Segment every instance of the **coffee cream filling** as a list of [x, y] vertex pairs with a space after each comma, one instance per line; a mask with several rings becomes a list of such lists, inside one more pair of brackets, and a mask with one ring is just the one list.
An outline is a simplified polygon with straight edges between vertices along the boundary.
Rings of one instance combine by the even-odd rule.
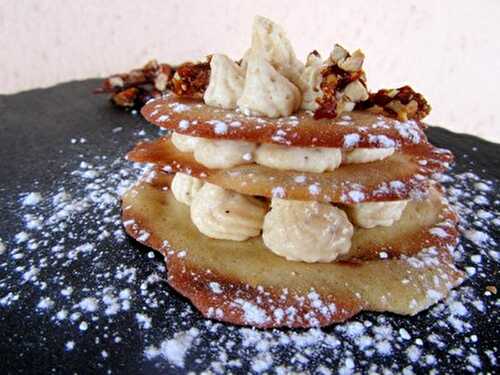
[[319, 147], [315, 148], [289, 147], [272, 144], [262, 144], [257, 149], [255, 153], [255, 162], [275, 169], [283, 170], [287, 170], [291, 169], [306, 172], [322, 173], [326, 171], [331, 171], [335, 169], [341, 164], [342, 158], [342, 151], [338, 148], [325, 148]]
[[228, 109], [236, 108], [237, 101], [241, 96], [243, 91], [245, 70], [225, 55], [219, 54], [213, 54], [211, 61], [211, 72], [209, 84], [204, 95], [204, 100], [207, 105]]
[[196, 161], [208, 168], [223, 169], [254, 162], [271, 168], [283, 170], [294, 170], [304, 172], [320, 173], [333, 170], [339, 167], [341, 163], [365, 163], [386, 158], [394, 153], [394, 148], [377, 149], [373, 148], [359, 148], [345, 152], [344, 157], [340, 148], [302, 147], [293, 147], [271, 144], [257, 144], [243, 141], [221, 140], [215, 140], [184, 135], [177, 133], [173, 133], [171, 139], [176, 148], [183, 152], [192, 152]]
[[209, 183], [205, 183], [195, 195], [191, 203], [190, 209], [191, 219], [200, 232], [207, 236], [212, 238], [239, 241], [243, 241], [251, 237], [259, 235], [262, 228], [262, 223], [267, 210], [265, 202], [261, 201], [256, 198], [239, 194]]
[[275, 198], [271, 199], [271, 209], [264, 218], [262, 233], [263, 242], [271, 251], [289, 260], [311, 262], [332, 262], [340, 255], [347, 253], [350, 248], [354, 227], [349, 221], [345, 212], [338, 208], [328, 204], [311, 201], [297, 201]]
[[330, 262], [349, 251], [355, 225], [364, 228], [371, 228], [377, 226], [389, 226], [400, 219], [408, 201], [380, 202], [369, 202], [352, 205], [343, 210], [330, 204], [311, 201], [300, 201], [272, 198], [270, 204], [264, 200], [230, 191], [185, 174], [177, 173], [171, 184], [171, 189], [176, 200], [190, 206], [191, 220], [201, 233], [211, 238], [240, 241], [262, 234], [263, 242], [271, 251], [289, 260], [309, 262]]
[[409, 200], [399, 200], [401, 201], [379, 202], [369, 202], [348, 206], [346, 210], [352, 222], [358, 226], [365, 228], [372, 228], [378, 226], [391, 226], [396, 221], [400, 219], [403, 212]]

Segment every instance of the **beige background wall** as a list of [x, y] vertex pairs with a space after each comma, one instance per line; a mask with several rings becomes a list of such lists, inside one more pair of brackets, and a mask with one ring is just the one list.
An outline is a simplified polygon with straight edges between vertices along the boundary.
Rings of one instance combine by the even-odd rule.
[[427, 121], [461, 132], [469, 132], [500, 143], [500, 98], [497, 87], [500, 83], [500, 0], [464, 1], [332, 1], [265, 1], [261, 0], [241, 1], [221, 0], [209, 1], [175, 0], [165, 1], [109, 0], [66, 1], [60, 0], [31, 1], [3, 0], [0, 4], [0, 93], [10, 93], [74, 79], [102, 76], [140, 66], [152, 56], [163, 62], [179, 62], [200, 57], [213, 52], [224, 52], [238, 59], [248, 46], [253, 15], [260, 14], [271, 18], [287, 29], [298, 56], [303, 57], [314, 48], [326, 55], [336, 41], [351, 49], [361, 47], [367, 56], [365, 66], [370, 88], [393, 87], [408, 83], [426, 95], [434, 109]]

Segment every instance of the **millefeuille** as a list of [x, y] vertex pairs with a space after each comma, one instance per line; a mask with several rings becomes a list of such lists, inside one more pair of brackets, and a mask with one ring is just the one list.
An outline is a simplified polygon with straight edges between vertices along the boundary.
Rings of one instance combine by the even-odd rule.
[[127, 155], [131, 161], [156, 164], [154, 171], [142, 179], [123, 196], [123, 222], [131, 236], [162, 253], [166, 257], [169, 284], [188, 298], [207, 317], [238, 324], [262, 327], [301, 327], [322, 326], [345, 320], [364, 310], [413, 315], [445, 297], [450, 289], [462, 282], [462, 272], [454, 267], [452, 252], [458, 240], [457, 218], [446, 202], [442, 188], [429, 177], [448, 168], [454, 157], [449, 151], [435, 147], [428, 142], [421, 119], [429, 113], [430, 107], [424, 98], [408, 86], [370, 93], [362, 66], [365, 57], [360, 50], [351, 53], [337, 44], [325, 60], [315, 51], [308, 56], [305, 64], [297, 58], [283, 29], [263, 17], [255, 17], [251, 46], [240, 61], [234, 61], [222, 54], [210, 55], [206, 61], [161, 69], [163, 94], [147, 102], [141, 112], [149, 122], [172, 131], [168, 135], [151, 142], [141, 142]]

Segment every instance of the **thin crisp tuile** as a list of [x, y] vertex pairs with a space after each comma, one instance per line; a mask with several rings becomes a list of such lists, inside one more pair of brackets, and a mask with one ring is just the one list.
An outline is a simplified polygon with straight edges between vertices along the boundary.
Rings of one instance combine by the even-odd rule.
[[[427, 139], [423, 131], [424, 124], [414, 120], [404, 122], [363, 111], [350, 112], [335, 119], [326, 119], [314, 120], [312, 112], [301, 111], [293, 116], [274, 119], [263, 117], [249, 117], [238, 111], [222, 109], [206, 105], [202, 101], [176, 97], [172, 94], [168, 94], [164, 97], [152, 100], [145, 105], [141, 111], [146, 120], [158, 126], [175, 131], [182, 134], [215, 139], [244, 140], [249, 142], [281, 144], [285, 145], [307, 147], [345, 147], [346, 137], [357, 134], [359, 138], [356, 147], [376, 148], [393, 147], [399, 147], [404, 145], [426, 143]], [[220, 131], [214, 124], [224, 124], [224, 131]], [[386, 142], [378, 142], [383, 137]]]
[[[386, 311], [404, 315], [413, 315], [423, 310], [448, 294], [449, 290], [461, 282], [464, 274], [454, 267], [450, 250], [456, 242], [456, 236], [449, 236], [448, 243], [423, 250], [416, 256], [352, 262], [338, 262], [323, 264], [311, 264], [287, 261], [267, 250], [258, 237], [241, 243], [210, 239], [199, 233], [190, 220], [188, 207], [176, 201], [164, 186], [167, 177], [157, 174], [150, 182], [141, 181], [123, 196], [123, 218], [127, 232], [133, 237], [162, 253], [166, 258], [170, 284], [193, 303], [205, 316], [239, 325], [249, 325], [264, 328], [325, 326], [348, 319], [361, 311]], [[223, 293], [212, 290], [209, 286], [212, 281], [218, 283]], [[275, 315], [277, 309], [281, 311], [293, 311], [292, 315]], [[249, 311], [257, 314], [248, 314], [241, 301], [253, 308]], [[139, 236], [145, 231], [151, 235], [146, 238]]]
[[[180, 152], [171, 142], [167, 136], [151, 142], [139, 143], [127, 156], [128, 160], [144, 163], [153, 163], [170, 172], [180, 172], [190, 174], [222, 187], [244, 194], [268, 197], [274, 197], [278, 188], [283, 194], [285, 199], [310, 200], [348, 204], [369, 201], [381, 201], [406, 199], [427, 189], [428, 180], [423, 177], [446, 169], [454, 158], [449, 151], [438, 149], [428, 144], [409, 146], [384, 160], [361, 164], [346, 164], [333, 171], [319, 174], [302, 172], [277, 170], [255, 164], [242, 165], [223, 170], [208, 169], [196, 161], [191, 153]], [[302, 179], [304, 183], [297, 183], [298, 178]], [[312, 185], [317, 187], [312, 190], [308, 188]]]

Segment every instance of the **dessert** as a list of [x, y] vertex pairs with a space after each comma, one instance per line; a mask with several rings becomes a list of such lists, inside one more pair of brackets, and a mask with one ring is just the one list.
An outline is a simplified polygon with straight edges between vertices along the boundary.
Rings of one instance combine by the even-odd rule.
[[[322, 326], [345, 320], [364, 310], [413, 315], [444, 298], [451, 289], [462, 281], [464, 274], [454, 266], [452, 252], [458, 240], [457, 217], [448, 205], [439, 184], [431, 179], [432, 174], [446, 170], [454, 159], [449, 151], [435, 147], [428, 142], [422, 120], [431, 110], [427, 100], [408, 86], [373, 93], [368, 90], [366, 74], [363, 69], [364, 54], [359, 50], [351, 53], [337, 44], [325, 60], [314, 50], [303, 63], [297, 58], [284, 31], [270, 20], [255, 17], [251, 45], [240, 61], [234, 61], [222, 54], [211, 55], [204, 62], [183, 64], [177, 67], [156, 64], [153, 71], [154, 96], [140, 110], [148, 121], [169, 131], [168, 136], [138, 144], [127, 156], [130, 161], [153, 164], [154, 168], [123, 196], [123, 222], [128, 233], [139, 241], [161, 252], [166, 258], [169, 284], [188, 298], [207, 317], [228, 322], [265, 328]], [[135, 88], [129, 74], [114, 77], [120, 90], [115, 96], [126, 97]], [[137, 82], [144, 84], [146, 75], [142, 69]], [[137, 95], [127, 102], [136, 105]]]

